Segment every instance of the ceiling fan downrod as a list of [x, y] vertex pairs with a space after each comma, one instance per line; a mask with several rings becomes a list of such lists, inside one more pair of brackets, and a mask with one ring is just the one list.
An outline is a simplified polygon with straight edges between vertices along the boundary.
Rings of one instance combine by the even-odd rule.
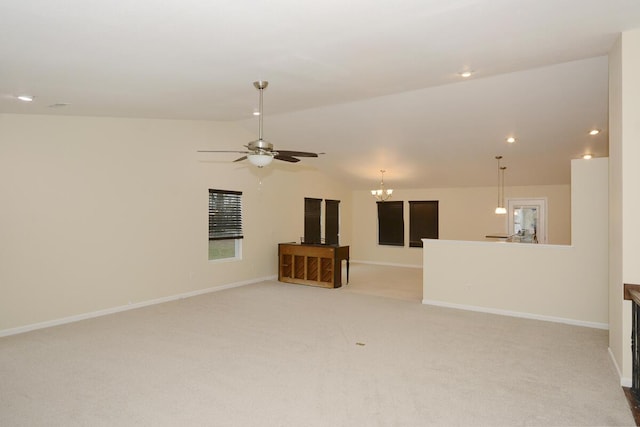
[[264, 89], [266, 89], [268, 85], [268, 81], [260, 81], [253, 82], [254, 87], [259, 90], [259, 141], [263, 141], [263, 93]]

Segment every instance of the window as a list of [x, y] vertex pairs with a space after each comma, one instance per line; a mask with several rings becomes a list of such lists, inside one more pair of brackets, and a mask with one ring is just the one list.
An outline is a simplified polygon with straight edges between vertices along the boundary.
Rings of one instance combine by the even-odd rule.
[[403, 207], [403, 201], [393, 201], [391, 202], [377, 202], [378, 214], [378, 244], [381, 245], [404, 246], [404, 230]]
[[325, 243], [331, 245], [339, 245], [339, 200], [325, 200]]
[[209, 251], [208, 260], [235, 259], [241, 259], [241, 239], [243, 238], [242, 225], [242, 211], [241, 200], [242, 192], [234, 191], [209, 189]]
[[438, 201], [409, 201], [410, 213], [410, 247], [424, 247], [421, 238], [438, 239], [439, 234]]
[[320, 218], [321, 214], [321, 205], [322, 199], [305, 198], [305, 206], [304, 210], [305, 214], [304, 225], [304, 243], [321, 243], [321, 222]]

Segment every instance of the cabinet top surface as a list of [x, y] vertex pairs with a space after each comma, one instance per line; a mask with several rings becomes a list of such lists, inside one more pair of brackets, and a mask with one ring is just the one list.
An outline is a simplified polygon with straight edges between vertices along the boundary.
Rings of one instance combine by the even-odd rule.
[[310, 247], [325, 247], [330, 248], [343, 247], [347, 247], [345, 246], [338, 245], [324, 244], [319, 244], [303, 243], [303, 244], [295, 242], [288, 242], [284, 243], [279, 243], [279, 245], [293, 246]]

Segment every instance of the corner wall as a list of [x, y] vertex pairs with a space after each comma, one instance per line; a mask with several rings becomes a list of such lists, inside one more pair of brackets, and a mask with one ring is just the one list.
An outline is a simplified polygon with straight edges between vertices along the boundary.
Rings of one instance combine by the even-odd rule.
[[549, 320], [601, 328], [606, 328], [608, 320], [607, 293], [608, 271], [608, 159], [572, 160], [572, 246], [520, 244], [515, 243], [450, 241], [424, 239], [423, 303]]
[[609, 74], [610, 112], [609, 116], [610, 136], [609, 146], [611, 159], [610, 190], [611, 196], [609, 205], [611, 220], [609, 295], [610, 326], [609, 349], [620, 372], [622, 385], [631, 386], [632, 368], [632, 361], [630, 336], [632, 327], [631, 302], [623, 300], [623, 283], [640, 284], [640, 223], [637, 216], [640, 211], [640, 169], [638, 165], [640, 161], [640, 103], [640, 28], [622, 34], [614, 46], [609, 56]]

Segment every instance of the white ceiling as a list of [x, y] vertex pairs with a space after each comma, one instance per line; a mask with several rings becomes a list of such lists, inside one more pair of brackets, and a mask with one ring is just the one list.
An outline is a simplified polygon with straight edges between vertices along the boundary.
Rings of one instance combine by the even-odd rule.
[[[589, 151], [597, 156], [607, 156], [607, 54], [620, 32], [640, 27], [640, 0], [326, 0], [320, 1], [260, 0], [139, 0], [119, 3], [100, 0], [1, 0], [0, 5], [0, 112], [237, 121], [257, 135], [257, 119], [251, 116], [259, 97], [251, 82], [261, 79], [271, 82], [265, 93], [265, 137], [279, 149], [327, 152], [320, 159], [305, 159], [295, 167], [315, 167], [328, 171], [354, 188], [369, 188], [379, 180], [379, 169], [386, 169], [385, 180], [395, 189], [496, 184], [495, 155], [502, 154], [507, 168], [507, 185], [569, 183], [569, 160]], [[244, 141], [212, 141], [205, 149], [240, 149]], [[13, 97], [24, 92], [37, 97], [33, 103], [21, 103]], [[457, 74], [468, 68], [475, 73], [465, 81]], [[586, 133], [594, 126], [604, 131], [594, 138]], [[514, 134], [519, 140], [510, 146], [504, 138]], [[202, 154], [234, 158], [233, 154]], [[50, 107], [65, 102], [67, 107]]]

